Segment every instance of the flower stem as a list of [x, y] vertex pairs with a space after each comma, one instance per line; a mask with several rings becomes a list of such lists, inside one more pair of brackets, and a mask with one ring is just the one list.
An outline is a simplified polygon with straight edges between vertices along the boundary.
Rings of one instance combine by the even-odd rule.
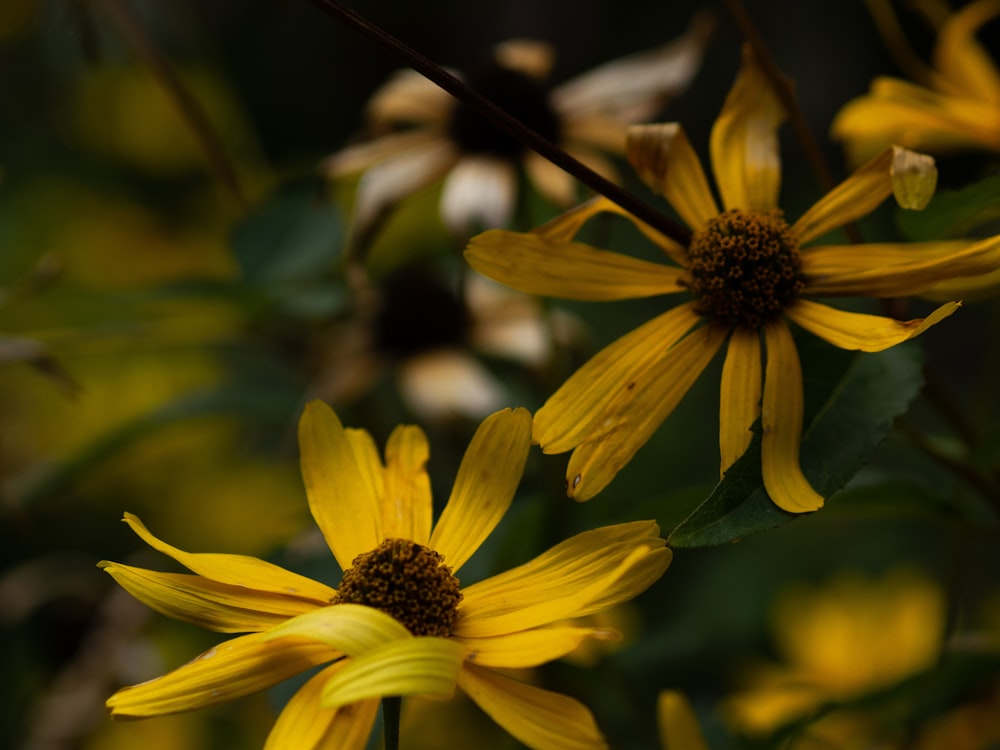
[[401, 705], [402, 698], [399, 696], [387, 696], [382, 698], [383, 727], [384, 735], [384, 750], [399, 750], [400, 723]]
[[589, 188], [602, 195], [666, 236], [685, 246], [690, 242], [690, 230], [639, 200], [635, 196], [591, 169], [458, 79], [412, 48], [335, 0], [310, 0], [314, 5], [399, 57], [410, 67], [473, 109], [522, 144], [572, 175]]

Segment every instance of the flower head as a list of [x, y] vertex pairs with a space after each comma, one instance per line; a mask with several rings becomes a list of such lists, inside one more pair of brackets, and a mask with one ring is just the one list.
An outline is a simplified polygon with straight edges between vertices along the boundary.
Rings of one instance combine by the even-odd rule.
[[[689, 247], [685, 249], [602, 198], [593, 199], [528, 234], [492, 230], [472, 238], [465, 254], [471, 265], [485, 275], [527, 292], [583, 300], [603, 301], [687, 292], [693, 296], [606, 347], [570, 377], [534, 416], [534, 438], [548, 454], [573, 450], [567, 473], [568, 495], [585, 501], [605, 487], [667, 417], [712, 358], [729, 341], [722, 375], [720, 429], [721, 471], [725, 472], [751, 443], [751, 427], [760, 418], [763, 480], [774, 503], [791, 512], [815, 511], [824, 501], [805, 478], [798, 463], [803, 414], [801, 367], [787, 319], [841, 348], [877, 352], [915, 336], [957, 309], [958, 303], [945, 304], [925, 319], [905, 321], [842, 311], [806, 298], [854, 295], [884, 297], [919, 293], [945, 278], [976, 275], [997, 262], [1000, 239], [927, 243], [805, 246], [809, 242], [870, 212], [891, 194], [905, 207], [922, 207], [934, 189], [933, 161], [900, 148], [889, 148], [851, 175], [791, 224], [786, 221], [777, 205], [781, 174], [776, 131], [784, 116], [782, 106], [749, 53], [713, 129], [709, 149], [723, 208], [715, 201], [697, 156], [678, 124], [632, 126], [626, 153], [642, 179], [668, 200], [694, 233]], [[622, 213], [661, 248], [674, 265], [644, 261], [572, 241], [587, 219], [601, 212]]]
[[933, 153], [959, 150], [978, 149], [1000, 153], [1000, 70], [975, 35], [984, 24], [1000, 14], [1000, 2], [996, 0], [977, 0], [947, 17], [939, 31], [933, 55], [933, 68], [913, 70], [917, 83], [891, 77], [875, 78], [868, 93], [845, 104], [832, 124], [832, 135], [845, 143], [848, 159], [854, 163], [860, 163], [888, 145], [896, 144]]
[[[323, 172], [332, 177], [364, 171], [354, 211], [355, 233], [363, 234], [398, 201], [445, 175], [440, 212], [447, 227], [462, 237], [474, 228], [506, 226], [515, 208], [519, 164], [540, 192], [558, 205], [569, 206], [577, 196], [574, 178], [533, 152], [528, 152], [508, 135], [414, 71], [398, 73], [374, 95], [368, 106], [369, 123], [376, 139], [341, 150], [324, 161]], [[554, 88], [547, 81], [555, 57], [549, 44], [527, 40], [511, 40], [498, 45], [488, 66], [466, 76], [468, 84], [533, 130], [600, 172], [613, 175], [615, 169], [601, 152], [621, 153], [625, 143], [625, 126], [651, 117], [667, 98], [681, 93], [696, 74], [711, 25], [707, 17], [698, 15], [685, 35], [665, 47], [614, 61]]]
[[303, 476], [311, 511], [344, 575], [338, 589], [255, 558], [235, 555], [187, 553], [157, 539], [130, 513], [123, 519], [149, 544], [188, 568], [193, 574], [162, 573], [110, 562], [100, 564], [132, 595], [165, 615], [224, 633], [242, 633], [162, 677], [118, 691], [107, 702], [113, 716], [138, 718], [202, 708], [265, 689], [291, 676], [325, 664], [286, 705], [268, 738], [267, 748], [363, 748], [372, 727], [380, 697], [410, 695], [449, 697], [456, 685], [511, 734], [532, 748], [601, 748], [606, 746], [590, 712], [574, 699], [512, 680], [493, 669], [533, 667], [572, 652], [584, 639], [614, 637], [613, 631], [558, 622], [600, 611], [632, 598], [653, 583], [669, 565], [671, 555], [653, 522], [633, 522], [578, 534], [523, 565], [469, 586], [461, 586], [457, 574], [504, 515], [513, 498], [530, 447], [530, 416], [524, 409], [499, 411], [482, 422], [465, 454], [446, 508], [434, 525], [429, 479], [424, 466], [429, 452], [423, 431], [411, 426], [398, 427], [389, 438], [383, 463], [368, 432], [344, 429], [333, 411], [319, 401], [307, 405], [299, 430]]

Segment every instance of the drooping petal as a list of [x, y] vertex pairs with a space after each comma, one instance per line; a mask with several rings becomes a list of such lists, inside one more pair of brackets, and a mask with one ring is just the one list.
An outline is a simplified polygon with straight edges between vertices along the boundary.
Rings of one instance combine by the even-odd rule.
[[975, 34], [984, 23], [1000, 15], [1000, 3], [996, 0], [982, 0], [970, 3], [950, 17], [939, 33], [934, 52], [935, 67], [940, 71], [950, 92], [961, 94], [973, 99], [1000, 105], [1000, 72], [988, 53], [976, 39]]
[[261, 631], [275, 626], [294, 616], [313, 610], [319, 605], [313, 600], [256, 590], [242, 585], [223, 584], [200, 576], [158, 572], [111, 562], [102, 561], [99, 565], [120, 585], [134, 597], [152, 609], [171, 618], [219, 632], [235, 633]]
[[550, 95], [550, 104], [568, 123], [598, 117], [611, 119], [621, 125], [649, 120], [662, 107], [666, 100], [683, 92], [700, 67], [705, 46], [715, 24], [710, 14], [696, 14], [684, 35], [661, 47], [614, 60], [591, 70], [555, 88]]
[[666, 690], [659, 694], [657, 708], [660, 738], [662, 750], [709, 750], [690, 703], [684, 695], [678, 691]]
[[453, 694], [464, 659], [464, 648], [455, 640], [433, 637], [415, 637], [409, 639], [390, 642], [353, 658], [327, 682], [323, 689], [321, 703], [325, 707], [343, 706], [358, 701], [386, 696], [418, 695], [448, 699]]
[[346, 662], [340, 661], [324, 669], [313, 677], [295, 693], [282, 710], [268, 736], [264, 750], [325, 750], [332, 747], [341, 750], [364, 750], [378, 710], [378, 701], [373, 699], [335, 708], [323, 708], [320, 703], [322, 689], [326, 683]]
[[384, 538], [400, 538], [409, 539], [421, 545], [427, 545], [430, 536], [432, 516], [432, 500], [430, 482], [426, 469], [426, 464], [429, 457], [429, 448], [426, 436], [420, 428], [415, 426], [399, 426], [391, 434], [386, 445], [385, 491], [382, 497], [381, 514], [382, 533]]
[[608, 628], [563, 626], [559, 627], [537, 628], [509, 634], [484, 638], [454, 638], [465, 647], [467, 660], [481, 666], [499, 668], [527, 668], [537, 666], [560, 658], [573, 651], [587, 638], [603, 640], [620, 640], [620, 634]]
[[960, 307], [960, 303], [951, 302], [941, 306], [926, 318], [900, 321], [882, 316], [847, 312], [805, 299], [798, 299], [785, 308], [785, 312], [789, 318], [807, 330], [834, 345], [844, 349], [871, 352], [881, 351], [914, 337], [953, 313]]
[[621, 392], [634, 392], [637, 377], [645, 371], [698, 323], [699, 319], [691, 304], [684, 304], [663, 313], [607, 346], [576, 371], [547, 401], [534, 416], [533, 437], [546, 453], [560, 453], [574, 448], [587, 438], [596, 422], [604, 415]]
[[271, 687], [281, 681], [338, 657], [337, 653], [325, 644], [305, 641], [264, 641], [263, 634], [255, 633], [228, 640], [210, 649], [183, 666], [158, 678], [119, 690], [107, 700], [106, 705], [114, 718], [140, 718], [181, 712], [221, 704]]
[[125, 513], [122, 520], [151, 547], [175, 560], [193, 572], [210, 580], [220, 583], [251, 588], [259, 591], [301, 597], [323, 605], [336, 593], [328, 586], [257, 558], [247, 556], [215, 553], [189, 553], [172, 546], [154, 536], [134, 514]]
[[654, 361], [643, 372], [634, 373], [632, 379], [609, 400], [605, 409], [591, 425], [585, 438], [574, 450], [567, 467], [567, 494], [580, 502], [588, 500], [602, 490], [631, 459], [673, 410], [721, 347], [728, 333], [723, 327], [706, 325], [693, 331]]
[[684, 289], [679, 282], [686, 274], [680, 269], [575, 242], [555, 243], [540, 234], [491, 230], [473, 237], [465, 251], [465, 257], [476, 271], [501, 283], [532, 294], [579, 300], [602, 301], [638, 298], [678, 292]]
[[612, 213], [627, 218], [647, 238], [662, 249], [680, 267], [684, 266], [686, 255], [686, 249], [654, 228], [639, 220], [619, 205], [602, 196], [596, 196], [591, 199], [583, 202], [542, 225], [532, 230], [532, 234], [540, 235], [553, 244], [570, 243], [586, 222], [590, 219], [602, 213]]
[[692, 230], [702, 229], [719, 211], [700, 161], [681, 126], [676, 123], [630, 126], [627, 131], [626, 156], [639, 176], [653, 191], [663, 195]]
[[464, 588], [459, 618], [453, 629], [456, 637], [477, 638], [505, 635], [600, 611], [635, 596], [655, 581], [669, 565], [671, 553], [659, 535], [659, 527], [652, 521], [638, 521], [584, 532], [564, 541], [525, 564]]
[[501, 410], [487, 418], [478, 428], [464, 455], [447, 504], [432, 533], [430, 546], [444, 556], [446, 564], [456, 573], [492, 531], [508, 509], [521, 479], [531, 442], [531, 415], [525, 408]]
[[515, 167], [507, 160], [493, 157], [473, 156], [463, 156], [450, 172], [444, 182], [441, 198], [441, 212], [444, 223], [457, 236], [466, 237], [474, 231], [485, 228], [504, 227], [509, 223], [514, 210], [518, 188], [518, 176]]
[[764, 330], [766, 357], [761, 418], [762, 422], [762, 470], [764, 485], [773, 502], [784, 510], [794, 513], [814, 511], [824, 505], [824, 499], [812, 487], [801, 471], [799, 457], [803, 415], [803, 390], [801, 369], [794, 341], [785, 323], [781, 319], [765, 323]]
[[721, 459], [720, 474], [725, 472], [746, 450], [752, 439], [751, 427], [760, 414], [760, 402], [762, 391], [762, 373], [759, 331], [736, 328], [730, 338], [722, 372], [720, 395], [720, 451]]
[[459, 678], [459, 685], [481, 709], [515, 738], [537, 750], [602, 750], [608, 747], [589, 710], [580, 703], [570, 697], [518, 682], [491, 671], [466, 664]]
[[391, 616], [374, 608], [356, 604], [345, 603], [332, 605], [303, 614], [288, 620], [264, 634], [265, 641], [289, 638], [302, 639], [322, 643], [330, 649], [352, 656], [364, 653], [392, 641], [409, 639], [413, 637], [405, 627]]
[[901, 207], [912, 209], [922, 209], [932, 197], [936, 185], [937, 173], [933, 158], [896, 146], [891, 146], [856, 170], [815, 204], [793, 224], [792, 229], [802, 244], [869, 214], [890, 195], [894, 194]]
[[781, 167], [776, 130], [785, 118], [785, 110], [766, 75], [758, 64], [750, 47], [745, 45], [741, 69], [713, 127], [710, 140], [711, 162], [724, 208], [766, 212], [777, 208], [781, 177]]
[[803, 292], [812, 295], [837, 296], [851, 295], [881, 297], [903, 296], [920, 294], [946, 281], [973, 277], [994, 272], [1000, 267], [1000, 234], [966, 245], [965, 249], [949, 253], [930, 251], [927, 256], [910, 263], [873, 267], [861, 262], [856, 270], [846, 267], [838, 271], [839, 258], [832, 259], [833, 266], [828, 274], [824, 264], [831, 261], [835, 248], [820, 258], [803, 257], [803, 271], [807, 273], [808, 282]]
[[358, 467], [353, 446], [337, 416], [329, 406], [318, 400], [307, 404], [299, 424], [300, 459], [303, 478], [311, 512], [341, 568], [347, 570], [357, 555], [373, 549], [382, 541], [379, 514], [380, 499], [373, 494], [372, 484]]

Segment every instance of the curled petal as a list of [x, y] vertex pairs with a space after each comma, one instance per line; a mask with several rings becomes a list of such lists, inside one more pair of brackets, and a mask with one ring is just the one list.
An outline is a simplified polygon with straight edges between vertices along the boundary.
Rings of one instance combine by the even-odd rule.
[[710, 142], [711, 159], [717, 183], [725, 208], [765, 212], [777, 208], [781, 176], [781, 167], [778, 146], [777, 129], [785, 118], [785, 110], [767, 77], [758, 65], [749, 46], [745, 46], [741, 70], [713, 127]]
[[457, 638], [466, 650], [466, 659], [480, 666], [502, 668], [525, 668], [537, 666], [562, 657], [575, 650], [587, 638], [602, 640], [621, 640], [619, 632], [607, 628], [589, 627], [547, 627], [532, 629], [514, 633], [483, 638]]
[[418, 695], [441, 698], [451, 698], [462, 667], [464, 652], [462, 645], [454, 640], [432, 637], [416, 637], [387, 643], [352, 659], [327, 682], [322, 691], [321, 705], [328, 708], [347, 705], [358, 701], [386, 696]]
[[892, 145], [860, 167], [809, 209], [792, 227], [800, 242], [805, 243], [870, 213], [891, 194], [895, 194], [902, 207], [914, 209], [921, 208], [930, 200], [936, 186], [937, 172], [932, 158]]
[[448, 502], [431, 536], [431, 547], [443, 555], [446, 563], [455, 573], [467, 561], [500, 521], [511, 503], [521, 478], [531, 442], [531, 415], [525, 408], [501, 410], [487, 418], [478, 428], [463, 458]]
[[391, 616], [379, 610], [359, 604], [342, 603], [328, 606], [290, 619], [264, 634], [264, 640], [269, 641], [291, 637], [323, 643], [331, 649], [353, 656], [364, 653], [392, 641], [409, 639], [413, 637], [405, 627]]
[[321, 605], [329, 602], [335, 592], [324, 584], [291, 572], [271, 563], [250, 556], [213, 553], [189, 553], [172, 546], [153, 536], [136, 516], [130, 513], [125, 513], [122, 520], [151, 547], [175, 560], [193, 572], [219, 583], [252, 588], [273, 593], [300, 597], [311, 600]]
[[589, 710], [572, 698], [518, 682], [491, 671], [467, 664], [459, 678], [459, 685], [481, 709], [516, 739], [537, 750], [603, 750], [608, 747]]
[[799, 299], [784, 309], [789, 318], [807, 330], [840, 348], [870, 352], [882, 351], [918, 335], [941, 320], [951, 315], [960, 307], [960, 303], [952, 302], [941, 306], [926, 318], [902, 321], [880, 316], [843, 311], [818, 303], [803, 299]]
[[811, 486], [801, 471], [799, 457], [803, 415], [803, 392], [801, 368], [793, 339], [789, 330], [783, 321], [777, 320], [764, 324], [766, 357], [761, 418], [762, 424], [762, 471], [765, 488], [774, 503], [788, 512], [799, 513], [817, 510], [825, 501]]
[[114, 718], [140, 718], [181, 712], [217, 705], [269, 688], [290, 677], [336, 658], [340, 655], [325, 644], [305, 641], [288, 642], [266, 641], [260, 633], [254, 633], [229, 640], [205, 652], [190, 662], [158, 678], [119, 690], [107, 700], [106, 705]]
[[654, 191], [663, 195], [692, 230], [699, 230], [720, 212], [712, 195], [702, 166], [683, 129], [676, 123], [649, 125], [634, 125], [627, 129], [626, 156], [640, 178]]
[[268, 736], [264, 750], [286, 750], [291, 747], [300, 750], [323, 750], [328, 747], [340, 750], [364, 750], [378, 710], [378, 701], [373, 699], [337, 708], [323, 708], [320, 703], [322, 689], [326, 683], [346, 662], [340, 661], [324, 669], [313, 677], [295, 693], [282, 710]]
[[199, 576], [158, 572], [105, 561], [98, 564], [134, 597], [155, 611], [178, 620], [219, 632], [251, 632], [265, 630], [281, 623], [289, 618], [315, 609], [319, 605], [312, 600], [257, 590], [240, 585], [224, 584]]

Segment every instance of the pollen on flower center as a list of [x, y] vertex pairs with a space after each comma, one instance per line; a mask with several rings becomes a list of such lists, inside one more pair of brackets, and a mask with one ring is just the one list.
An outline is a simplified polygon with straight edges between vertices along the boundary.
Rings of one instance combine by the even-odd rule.
[[[496, 64], [469, 79], [469, 85], [509, 114], [551, 142], [558, 140], [559, 120], [549, 103], [547, 86], [526, 74]], [[449, 125], [449, 135], [464, 153], [493, 155], [513, 159], [518, 158], [525, 148], [504, 131], [483, 118], [465, 103], [456, 103]]]
[[334, 603], [352, 603], [366, 605], [385, 612], [402, 624], [414, 635], [447, 637], [450, 633], [457, 617], [457, 607], [462, 597], [458, 581], [439, 553], [427, 547], [405, 539], [387, 539], [372, 551], [358, 555], [345, 572]]
[[692, 278], [691, 288], [697, 299], [697, 310], [703, 317], [741, 327], [755, 328], [765, 321], [778, 315], [804, 288], [798, 242], [779, 212], [765, 213], [733, 209], [724, 212], [709, 221], [705, 227], [694, 233], [688, 252], [688, 269]]

